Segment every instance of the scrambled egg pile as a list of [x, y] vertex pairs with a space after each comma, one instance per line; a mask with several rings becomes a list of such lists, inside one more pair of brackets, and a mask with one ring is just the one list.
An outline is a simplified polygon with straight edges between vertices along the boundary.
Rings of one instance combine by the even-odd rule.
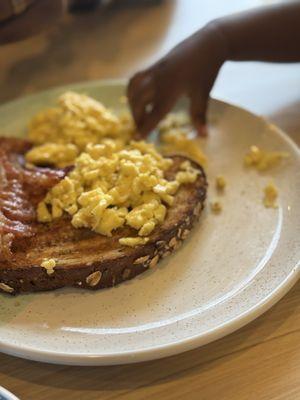
[[35, 145], [32, 150], [27, 153], [26, 160], [28, 163], [41, 165], [53, 165], [59, 167], [64, 167], [67, 165], [72, 165], [79, 154], [84, 151], [87, 145], [100, 143], [104, 138], [112, 138], [120, 144], [126, 144], [133, 135], [135, 131], [133, 120], [128, 113], [118, 116], [108, 109], [104, 107], [101, 103], [85, 95], [72, 92], [66, 92], [58, 99], [58, 107], [45, 110], [41, 112], [33, 118], [28, 128], [28, 138]]
[[120, 244], [132, 246], [146, 243], [149, 235], [157, 225], [162, 223], [166, 217], [167, 207], [173, 205], [174, 197], [181, 184], [192, 183], [197, 179], [198, 172], [189, 161], [183, 162], [173, 181], [168, 181], [165, 177], [165, 172], [174, 164], [171, 159], [163, 157], [151, 143], [129, 140], [134, 128], [130, 122], [114, 115], [101, 104], [87, 97], [73, 93], [66, 93], [60, 99], [60, 108], [46, 111], [35, 117], [30, 126], [29, 137], [36, 145], [26, 156], [27, 161], [34, 164], [44, 163], [57, 166], [74, 165], [74, 169], [61, 181], [50, 190], [43, 201], [39, 203], [37, 211], [39, 221], [46, 223], [61, 217], [66, 213], [70, 215], [72, 225], [77, 228], [85, 227], [105, 236], [112, 236], [113, 231], [126, 225], [136, 230], [139, 236], [120, 238]]
[[85, 227], [90, 228], [96, 232], [106, 236], [112, 236], [113, 230], [127, 225], [137, 230], [140, 237], [148, 236], [156, 226], [164, 221], [166, 214], [166, 205], [172, 206], [174, 199], [174, 195], [181, 184], [194, 182], [197, 178], [198, 171], [191, 166], [190, 162], [182, 162], [181, 171], [177, 172], [175, 180], [169, 181], [164, 178], [164, 172], [170, 168], [173, 160], [162, 157], [150, 143], [132, 141], [129, 145], [122, 147], [113, 141], [107, 139], [104, 143], [96, 145], [88, 145], [85, 151], [76, 159], [74, 168], [69, 175], [50, 190], [43, 201], [38, 206], [38, 220], [42, 222], [49, 222], [62, 216], [65, 211], [72, 216], [72, 223], [75, 228]]
[[248, 153], [244, 156], [244, 164], [247, 166], [251, 166], [255, 168], [260, 171], [264, 171], [272, 167], [277, 165], [285, 158], [289, 157], [288, 153], [276, 151], [270, 152], [265, 151], [256, 146], [251, 146]]

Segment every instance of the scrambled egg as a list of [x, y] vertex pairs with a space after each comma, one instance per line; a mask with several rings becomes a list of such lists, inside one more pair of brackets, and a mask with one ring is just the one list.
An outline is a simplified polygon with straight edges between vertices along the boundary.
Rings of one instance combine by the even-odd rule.
[[276, 202], [278, 195], [278, 191], [276, 187], [273, 183], [269, 183], [264, 189], [264, 197], [263, 202], [265, 207], [268, 208], [276, 208], [278, 207], [276, 203]]
[[283, 159], [288, 158], [288, 153], [284, 152], [275, 151], [271, 152], [268, 152], [259, 148], [256, 146], [251, 146], [248, 153], [244, 156], [244, 164], [247, 166], [251, 166], [255, 168], [260, 171], [264, 171], [270, 168], [279, 164]]
[[41, 166], [54, 165], [60, 168], [71, 165], [79, 154], [78, 148], [73, 144], [46, 143], [39, 146], [33, 148], [27, 152], [26, 156], [26, 160], [28, 163], [37, 165]]
[[[164, 174], [172, 165], [172, 160], [161, 156], [152, 144], [132, 141], [127, 146], [122, 146], [112, 140], [106, 139], [102, 144], [88, 145], [85, 151], [76, 159], [74, 168], [66, 177], [50, 190], [43, 201], [38, 204], [38, 221], [43, 222], [49, 222], [62, 216], [64, 212], [68, 213], [72, 218], [71, 222], [75, 228], [87, 227], [105, 236], [111, 236], [114, 230], [126, 225], [135, 229], [140, 237], [146, 237], [153, 231], [156, 226], [164, 221], [167, 210], [166, 206], [173, 204], [175, 194], [181, 184], [195, 182], [198, 172], [188, 161], [183, 162], [175, 180], [169, 181], [165, 179]], [[123, 244], [133, 245], [145, 243], [145, 241], [134, 238], [119, 241]]]
[[216, 200], [214, 202], [213, 200], [210, 204], [211, 209], [213, 213], [217, 214], [221, 212], [222, 210], [222, 206], [220, 202]]
[[159, 127], [158, 126], [160, 132], [163, 133], [167, 132], [174, 128], [190, 128], [191, 126], [190, 119], [187, 113], [185, 112], [178, 112], [174, 113], [170, 113], [160, 122]]
[[139, 245], [143, 245], [147, 243], [149, 239], [144, 237], [125, 237], [118, 240], [121, 245], [129, 246], [130, 247], [134, 247]]
[[161, 135], [161, 143], [162, 141], [161, 149], [162, 153], [166, 155], [171, 154], [181, 154], [187, 156], [192, 159], [201, 164], [206, 164], [207, 160], [199, 145], [195, 139], [189, 138], [188, 132], [178, 128], [174, 128], [166, 132]]
[[216, 177], [216, 182], [215, 180], [216, 188], [219, 191], [223, 191], [225, 189], [226, 185], [226, 181], [224, 177], [220, 175]]
[[[29, 138], [35, 146], [26, 154], [27, 163], [42, 165], [51, 165], [59, 167], [70, 165], [75, 166], [65, 178], [52, 188], [38, 205], [37, 210], [38, 221], [45, 223], [50, 222], [67, 214], [71, 215], [71, 224], [78, 229], [84, 227], [106, 236], [112, 236], [113, 231], [124, 226], [129, 226], [137, 231], [138, 236], [121, 238], [120, 243], [131, 247], [147, 243], [149, 234], [166, 218], [167, 207], [173, 204], [175, 195], [181, 184], [196, 182], [198, 172], [189, 161], [183, 162], [173, 181], [168, 181], [165, 177], [165, 173], [173, 164], [172, 160], [161, 155], [152, 144], [131, 140], [136, 130], [129, 115], [117, 116], [100, 103], [84, 95], [69, 92], [60, 96], [58, 107], [41, 112], [32, 121], [29, 127]], [[43, 263], [47, 269], [49, 259]], [[185, 138], [178, 141], [182, 144]]]
[[181, 154], [187, 156], [192, 159], [201, 164], [205, 164], [207, 160], [197, 141], [191, 137], [191, 133], [192, 129], [191, 124], [189, 118], [187, 114], [183, 112], [179, 112], [177, 113], [171, 113], [167, 115], [164, 119], [159, 125], [158, 129], [160, 134], [161, 148], [162, 153], [166, 155], [171, 154]]
[[122, 144], [127, 143], [135, 132], [135, 129], [133, 121], [129, 114], [116, 115], [99, 102], [85, 95], [78, 94], [73, 92], [66, 92], [58, 99], [58, 107], [45, 110], [34, 117], [29, 125], [28, 132], [28, 138], [36, 146], [26, 154], [26, 161], [32, 164], [53, 165], [58, 167], [62, 167], [73, 164], [77, 156], [85, 149], [88, 144], [94, 144], [101, 143], [103, 139], [108, 138], [113, 139]]
[[54, 273], [54, 269], [56, 265], [56, 261], [53, 259], [46, 259], [41, 263], [41, 267], [45, 268], [47, 272], [48, 275], [50, 275]]

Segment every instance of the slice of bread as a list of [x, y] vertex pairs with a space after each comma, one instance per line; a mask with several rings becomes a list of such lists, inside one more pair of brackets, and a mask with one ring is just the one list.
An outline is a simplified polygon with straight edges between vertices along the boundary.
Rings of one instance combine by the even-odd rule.
[[[175, 196], [174, 206], [169, 207], [165, 221], [154, 230], [149, 237], [147, 244], [133, 248], [120, 245], [119, 238], [137, 236], [136, 230], [126, 227], [115, 231], [112, 237], [106, 237], [95, 233], [88, 229], [75, 229], [71, 224], [69, 219], [65, 217], [48, 224], [37, 224], [36, 233], [32, 237], [18, 238], [13, 243], [11, 259], [0, 261], [0, 290], [12, 294], [37, 291], [50, 290], [70, 286], [89, 289], [98, 289], [110, 287], [132, 278], [150, 268], [154, 268], [161, 258], [165, 257], [173, 251], [178, 249], [182, 242], [188, 235], [203, 209], [206, 195], [207, 181], [202, 167], [192, 162], [193, 166], [199, 169], [199, 175], [195, 183], [182, 185]], [[179, 169], [180, 165], [187, 158], [180, 156], [173, 156], [174, 163], [166, 175], [167, 179], [171, 180]], [[53, 259], [57, 262], [54, 270], [47, 269], [41, 266], [44, 259]]]

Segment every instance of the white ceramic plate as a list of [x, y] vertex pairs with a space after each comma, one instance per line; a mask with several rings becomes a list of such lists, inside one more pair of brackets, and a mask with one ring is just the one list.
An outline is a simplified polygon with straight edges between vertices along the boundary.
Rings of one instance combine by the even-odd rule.
[[17, 397], [7, 390], [1, 386], [0, 387], [0, 400], [20, 400]]
[[[209, 198], [215, 198], [214, 177], [218, 174], [223, 174], [228, 182], [225, 194], [221, 197], [223, 212], [219, 215], [211, 214], [208, 207], [188, 240], [178, 252], [160, 264], [156, 270], [149, 271], [134, 279], [117, 287], [97, 292], [88, 292], [70, 289], [40, 294], [21, 295], [17, 297], [1, 296], [0, 315], [0, 350], [13, 355], [46, 362], [82, 365], [101, 365], [129, 363], [159, 358], [188, 350], [205, 344], [232, 332], [260, 315], [281, 298], [299, 278], [300, 238], [300, 161], [299, 150], [285, 134], [262, 119], [246, 111], [213, 99], [209, 117], [211, 125], [209, 138], [201, 142], [210, 160], [207, 170], [210, 185]], [[9, 135], [24, 135], [26, 123], [33, 114], [51, 104], [58, 94], [70, 87], [57, 89], [8, 103], [0, 108], [0, 121], [2, 133]], [[264, 174], [242, 168], [243, 156], [252, 143], [270, 150], [289, 151], [290, 157], [282, 166]], [[121, 107], [118, 100], [125, 88], [121, 83], [109, 81], [89, 83], [71, 86], [74, 89], [88, 93], [115, 108]], [[262, 204], [262, 189], [271, 178], [279, 188], [279, 209], [266, 209]]]

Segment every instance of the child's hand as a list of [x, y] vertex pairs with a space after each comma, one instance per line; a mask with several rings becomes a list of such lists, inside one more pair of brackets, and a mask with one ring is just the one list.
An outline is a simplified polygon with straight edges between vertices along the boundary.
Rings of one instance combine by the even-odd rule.
[[172, 108], [180, 95], [187, 95], [190, 100], [190, 111], [192, 122], [199, 135], [206, 135], [206, 112], [209, 94], [216, 78], [219, 70], [226, 58], [226, 47], [222, 37], [215, 26], [211, 23], [181, 43], [163, 58], [149, 68], [134, 75], [129, 83], [127, 92], [130, 106], [139, 132], [142, 136], [146, 136]]
[[215, 20], [177, 46], [166, 56], [148, 69], [137, 74], [130, 80], [128, 88], [128, 98], [137, 127], [141, 135], [146, 136], [171, 109], [178, 97], [184, 94], [190, 98], [190, 110], [192, 121], [199, 134], [205, 134], [205, 117], [209, 93], [217, 76], [219, 70], [225, 60], [240, 61], [300, 62], [300, 0], [283, 3], [262, 7]]

